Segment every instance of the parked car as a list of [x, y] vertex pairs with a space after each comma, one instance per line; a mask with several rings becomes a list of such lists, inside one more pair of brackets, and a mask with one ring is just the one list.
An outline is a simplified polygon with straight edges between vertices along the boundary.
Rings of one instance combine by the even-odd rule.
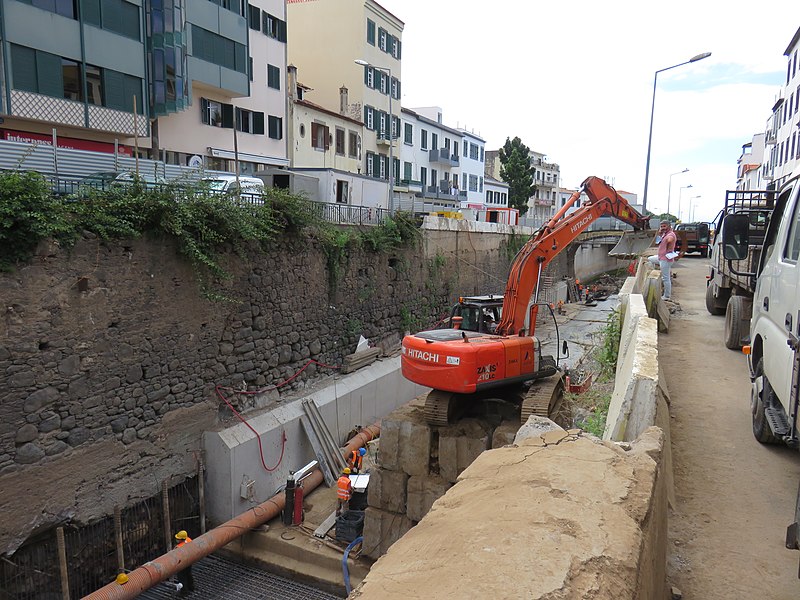
[[136, 173], [132, 171], [107, 171], [90, 174], [79, 181], [79, 186], [87, 189], [87, 187], [100, 190], [104, 190], [119, 186], [133, 185], [138, 180], [142, 182], [145, 187], [150, 188], [154, 188], [166, 183], [163, 177], [146, 173]]
[[242, 194], [263, 194], [264, 188], [264, 183], [260, 178], [246, 176], [224, 175], [219, 175], [211, 177], [205, 177], [200, 181], [214, 191], [226, 193], [234, 193], [238, 191]]

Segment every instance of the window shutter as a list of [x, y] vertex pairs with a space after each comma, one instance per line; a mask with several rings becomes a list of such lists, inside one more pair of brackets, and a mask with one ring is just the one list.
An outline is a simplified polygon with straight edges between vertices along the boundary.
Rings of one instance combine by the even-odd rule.
[[208, 111], [208, 100], [204, 98], [201, 98], [201, 122], [205, 124], [209, 124]]
[[136, 96], [136, 108], [138, 114], [143, 114], [143, 106], [141, 86], [141, 79], [131, 76], [124, 76], [124, 94], [126, 106], [125, 112], [133, 112], [133, 97]]
[[238, 107], [234, 107], [235, 127], [238, 131], [242, 131], [242, 110]]
[[369, 74], [370, 68], [367, 64], [364, 67], [364, 81], [365, 85], [368, 85], [369, 81]]
[[286, 43], [287, 41], [287, 33], [286, 22], [282, 20], [277, 20], [277, 37], [278, 41]]
[[[121, 110], [125, 110], [124, 85], [124, 78], [123, 74], [117, 72], [109, 69], [103, 69], [103, 89], [105, 97], [105, 107]], [[132, 111], [129, 107], [128, 112]]]
[[234, 109], [233, 105], [221, 103], [222, 111], [222, 128], [233, 128], [234, 124]]
[[41, 94], [59, 98], [63, 98], [63, 75], [60, 57], [46, 52], [36, 51], [36, 72], [38, 91]]
[[234, 53], [235, 71], [243, 73], [247, 73], [247, 60], [246, 47], [242, 44], [234, 43]]
[[11, 60], [13, 84], [13, 88], [25, 91], [34, 92], [38, 91], [36, 76], [36, 52], [32, 49], [12, 44], [11, 47]]
[[401, 40], [397, 39], [396, 44], [396, 49], [397, 53], [395, 58], [400, 59], [402, 58], [401, 54], [402, 54], [401, 50], [402, 46]]
[[101, 26], [101, 21], [100, 0], [81, 0], [81, 6], [82, 18], [87, 23], [99, 27]]
[[324, 132], [324, 145], [326, 151], [330, 148], [330, 130], [328, 126], [324, 126], [323, 130]]

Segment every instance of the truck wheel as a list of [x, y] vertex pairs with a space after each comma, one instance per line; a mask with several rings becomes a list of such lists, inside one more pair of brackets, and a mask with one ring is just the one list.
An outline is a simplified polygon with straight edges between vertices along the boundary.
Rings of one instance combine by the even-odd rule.
[[725, 314], [725, 305], [720, 298], [714, 298], [714, 290], [717, 289], [714, 283], [709, 283], [707, 286], [705, 297], [706, 308], [711, 315], [719, 316]]
[[743, 297], [733, 295], [729, 298], [725, 315], [725, 334], [724, 338], [726, 347], [733, 350], [741, 350], [742, 331]]
[[765, 413], [765, 400], [770, 403], [774, 402], [774, 393], [770, 384], [767, 378], [763, 373], [763, 358], [758, 361], [755, 371], [755, 379], [752, 385], [751, 396], [752, 428], [755, 439], [763, 444], [774, 444], [780, 441], [772, 432], [767, 421]]

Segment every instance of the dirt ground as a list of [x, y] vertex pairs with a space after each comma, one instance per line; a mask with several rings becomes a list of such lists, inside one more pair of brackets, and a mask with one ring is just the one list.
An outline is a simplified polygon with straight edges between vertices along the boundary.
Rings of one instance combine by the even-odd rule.
[[752, 436], [749, 400], [750, 384], [745, 355], [726, 349], [723, 343], [724, 317], [713, 317], [705, 310], [704, 297], [708, 260], [686, 256], [676, 264], [673, 294], [682, 309], [672, 317], [669, 334], [659, 336], [659, 358], [671, 395], [671, 427], [677, 507], [670, 513], [668, 575], [670, 584], [679, 588], [685, 599], [795, 599], [800, 597], [800, 580], [797, 576], [800, 552], [787, 550], [784, 545], [786, 526], [792, 521], [800, 474], [800, 454], [785, 447], [760, 445]]

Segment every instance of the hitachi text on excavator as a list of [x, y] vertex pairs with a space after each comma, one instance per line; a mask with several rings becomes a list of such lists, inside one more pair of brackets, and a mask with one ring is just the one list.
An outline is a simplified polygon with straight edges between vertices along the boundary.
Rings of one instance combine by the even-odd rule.
[[[642, 249], [648, 245], [652, 235], [646, 232], [650, 219], [641, 215], [605, 181], [596, 177], [588, 177], [553, 218], [533, 234], [517, 254], [511, 266], [501, 307], [499, 297], [475, 297], [454, 312], [450, 328], [424, 331], [405, 336], [402, 342], [401, 366], [403, 375], [415, 383], [432, 388], [426, 399], [425, 417], [430, 424], [443, 426], [455, 419], [464, 407], [474, 403], [496, 401], [517, 406], [523, 423], [531, 413], [554, 418], [561, 411], [563, 399], [563, 380], [556, 356], [542, 356], [541, 345], [535, 335], [541, 277], [546, 266], [600, 216], [611, 215], [631, 225], [639, 234]], [[573, 212], [568, 212], [580, 199], [583, 191], [589, 199]], [[482, 316], [500, 321], [487, 327]], [[632, 255], [636, 245], [629, 239], [628, 244]]]

